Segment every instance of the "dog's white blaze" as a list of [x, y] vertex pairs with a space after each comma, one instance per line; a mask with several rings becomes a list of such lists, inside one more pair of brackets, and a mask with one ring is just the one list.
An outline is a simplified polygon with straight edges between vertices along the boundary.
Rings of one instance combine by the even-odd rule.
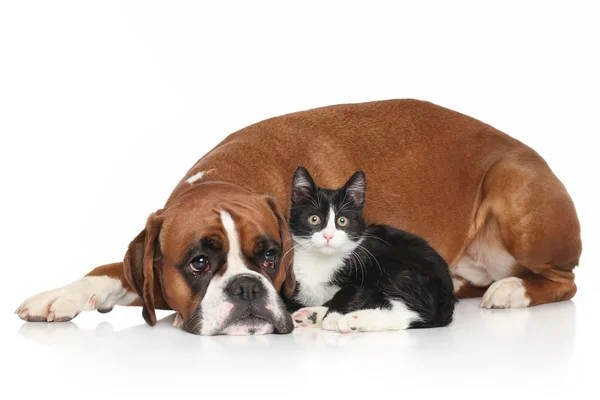
[[323, 329], [336, 331], [344, 333], [357, 332], [367, 332], [397, 330], [404, 330], [408, 328], [411, 323], [420, 319], [418, 313], [408, 309], [404, 302], [392, 300], [392, 305], [391, 309], [370, 309], [354, 311], [343, 315], [336, 313], [327, 316], [323, 321]]
[[236, 274], [243, 270], [246, 270], [243, 272], [254, 272], [247, 269], [242, 258], [242, 252], [240, 244], [239, 235], [236, 229], [234, 221], [229, 213], [223, 211], [220, 213], [221, 217], [222, 223], [227, 235], [229, 244], [229, 248], [227, 256], [227, 270], [223, 277]]
[[25, 300], [19, 308], [19, 315], [24, 319], [34, 317], [40, 317], [52, 320], [72, 318], [82, 311], [101, 309], [108, 310], [117, 305], [128, 305], [138, 298], [136, 294], [125, 289], [119, 279], [102, 276], [87, 276], [60, 288], [40, 293]]
[[518, 308], [527, 307], [531, 302], [527, 295], [522, 279], [514, 277], [509, 277], [498, 281], [491, 285], [485, 293], [482, 299], [481, 307], [486, 308]]

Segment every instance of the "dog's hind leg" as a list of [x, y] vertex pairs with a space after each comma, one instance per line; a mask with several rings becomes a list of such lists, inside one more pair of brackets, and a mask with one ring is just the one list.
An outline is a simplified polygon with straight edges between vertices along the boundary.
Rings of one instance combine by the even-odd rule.
[[494, 277], [495, 267], [491, 262], [486, 268], [495, 281], [484, 294], [481, 305], [485, 308], [504, 308], [525, 307], [571, 299], [576, 293], [573, 270], [578, 264], [582, 248], [579, 222], [573, 202], [565, 188], [543, 160], [532, 149], [512, 155], [499, 163], [490, 170], [484, 182], [484, 198], [481, 212], [485, 218], [497, 222], [498, 229], [496, 235], [502, 246], [514, 261], [514, 266], [507, 277]]

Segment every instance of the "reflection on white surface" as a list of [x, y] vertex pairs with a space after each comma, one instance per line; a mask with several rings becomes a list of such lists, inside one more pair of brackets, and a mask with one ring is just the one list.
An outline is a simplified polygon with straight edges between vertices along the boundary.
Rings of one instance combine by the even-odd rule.
[[496, 395], [510, 390], [510, 385], [522, 384], [533, 390], [554, 390], [566, 375], [573, 349], [576, 331], [576, 308], [572, 301], [526, 309], [506, 310], [483, 310], [478, 307], [478, 300], [464, 300], [458, 306], [453, 324], [446, 328], [397, 332], [342, 334], [307, 328], [295, 330], [292, 334], [243, 337], [200, 337], [172, 328], [173, 315], [163, 318], [154, 328], [143, 324], [121, 329], [113, 329], [108, 313], [95, 328], [80, 328], [77, 321], [64, 323], [24, 323], [18, 328], [20, 336], [27, 340], [19, 342], [20, 350], [28, 356], [28, 376], [38, 376], [37, 383], [55, 385], [59, 382], [83, 391], [93, 387], [92, 396], [110, 395], [111, 385], [120, 384], [119, 393], [188, 394], [195, 390], [191, 382], [201, 384], [203, 393], [239, 392], [247, 395], [264, 393], [261, 385], [289, 392], [283, 397], [312, 397], [314, 392], [338, 394], [385, 394], [402, 386], [404, 393], [408, 390], [447, 391], [448, 387], [464, 386], [476, 390], [493, 388]]

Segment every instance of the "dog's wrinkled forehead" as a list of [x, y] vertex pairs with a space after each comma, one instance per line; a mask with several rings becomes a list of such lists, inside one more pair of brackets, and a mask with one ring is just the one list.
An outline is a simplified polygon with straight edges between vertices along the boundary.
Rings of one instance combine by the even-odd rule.
[[242, 248], [251, 247], [260, 236], [269, 236], [275, 239], [280, 237], [280, 228], [276, 217], [263, 196], [247, 192], [240, 193], [227, 185], [213, 184], [203, 184], [196, 187], [185, 195], [180, 197], [176, 203], [170, 205], [163, 215], [165, 219], [159, 239], [161, 244], [171, 256], [182, 255], [192, 246], [206, 238], [210, 237], [221, 242], [224, 251], [228, 250], [230, 239], [228, 233], [236, 232]]
[[177, 214], [171, 219], [167, 214], [159, 238], [160, 244], [164, 254], [170, 261], [175, 262], [181, 261], [184, 256], [200, 244], [210, 242], [224, 254], [228, 254], [234, 242], [236, 246], [235, 253], [250, 254], [267, 239], [279, 242], [281, 238], [278, 222], [270, 210], [257, 208], [253, 210], [225, 207], [218, 208], [198, 210], [191, 210]]

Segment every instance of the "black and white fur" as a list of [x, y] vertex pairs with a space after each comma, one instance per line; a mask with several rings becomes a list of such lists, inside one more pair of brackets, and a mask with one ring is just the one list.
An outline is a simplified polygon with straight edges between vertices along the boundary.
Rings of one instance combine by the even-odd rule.
[[446, 326], [451, 322], [456, 301], [447, 263], [423, 238], [390, 226], [367, 224], [363, 218], [366, 190], [366, 177], [362, 171], [356, 172], [343, 187], [335, 190], [317, 187], [306, 168], [300, 167], [296, 170], [293, 180], [290, 226], [294, 242], [294, 267], [297, 283], [296, 291], [287, 305], [297, 326], [321, 326], [325, 329], [342, 332], [397, 330]]

